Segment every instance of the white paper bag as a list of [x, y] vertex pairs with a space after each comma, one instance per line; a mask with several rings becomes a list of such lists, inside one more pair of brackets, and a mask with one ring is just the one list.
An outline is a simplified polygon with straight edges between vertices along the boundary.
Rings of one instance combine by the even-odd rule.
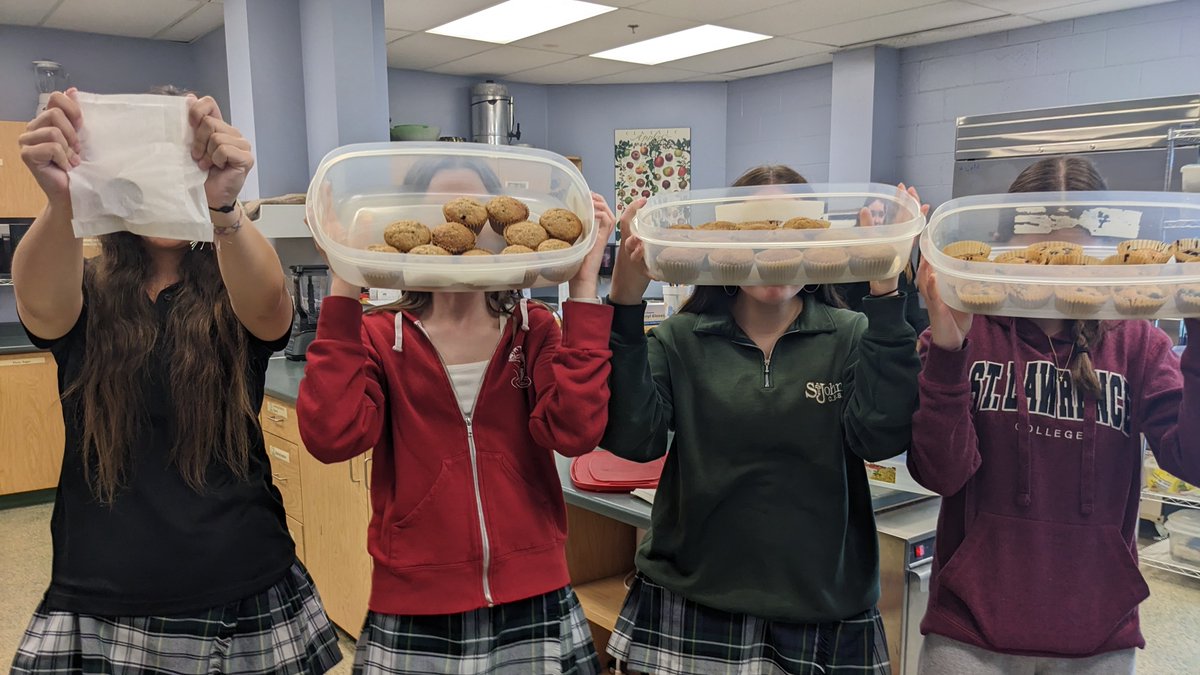
[[83, 120], [79, 135], [81, 147], [81, 164], [69, 171], [74, 234], [79, 238], [123, 231], [148, 236], [191, 241], [213, 241], [213, 231], [204, 190], [207, 175], [191, 157], [192, 129], [188, 122], [188, 100], [182, 97], [150, 95], [101, 95], [78, 93]]

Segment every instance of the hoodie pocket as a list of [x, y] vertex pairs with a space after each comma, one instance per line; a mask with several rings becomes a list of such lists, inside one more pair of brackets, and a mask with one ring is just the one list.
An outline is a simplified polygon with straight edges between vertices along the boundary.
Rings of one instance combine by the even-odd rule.
[[525, 477], [501, 454], [480, 454], [482, 487], [487, 513], [496, 515], [488, 517], [488, 527], [492, 557], [497, 558], [527, 550], [542, 548], [562, 541], [565, 537], [565, 522], [560, 526], [562, 507], [553, 501], [548, 493], [552, 488]]
[[389, 526], [388, 567], [395, 570], [413, 567], [456, 564], [481, 558], [473, 485], [471, 477], [469, 455], [464, 454], [443, 460], [439, 473], [422, 499], [406, 515]]
[[966, 606], [989, 645], [1001, 651], [1026, 651], [1077, 656], [1094, 654], [1150, 593], [1133, 557], [1115, 526], [1078, 525], [1022, 519], [981, 512], [963, 544], [940, 572], [940, 587], [958, 597]]

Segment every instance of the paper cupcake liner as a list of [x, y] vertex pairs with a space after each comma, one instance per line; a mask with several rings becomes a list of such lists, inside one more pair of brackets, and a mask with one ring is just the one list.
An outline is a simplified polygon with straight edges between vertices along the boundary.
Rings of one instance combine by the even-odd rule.
[[1055, 297], [1055, 306], [1058, 311], [1072, 317], [1089, 317], [1098, 313], [1108, 300], [1107, 296], [1099, 297], [1067, 293], [1057, 293]]
[[709, 266], [710, 273], [716, 282], [720, 284], [736, 284], [744, 282], [749, 276], [754, 267], [753, 260], [745, 262], [725, 263], [715, 263], [710, 261]]
[[991, 254], [991, 246], [983, 242], [975, 241], [960, 241], [949, 244], [942, 249], [947, 256], [955, 258], [960, 258], [963, 256], [982, 256], [986, 259]]
[[1054, 295], [1053, 291], [1050, 287], [1030, 286], [1023, 285], [1021, 286], [1014, 286], [1009, 289], [1009, 300], [1015, 305], [1023, 309], [1039, 309], [1045, 306]]
[[[1175, 298], [1177, 307], [1179, 311], [1190, 315], [1200, 315], [1200, 287], [1182, 287], [1177, 290]], [[1192, 290], [1192, 293], [1187, 292]]]
[[968, 311], [981, 313], [999, 310], [1005, 303], [1007, 298], [1005, 292], [993, 293], [988, 290], [976, 290], [969, 287], [958, 288], [956, 292], [959, 301]]
[[1171, 246], [1160, 241], [1145, 239], [1122, 241], [1118, 246], [1118, 252], [1125, 254], [1135, 251], [1143, 250], [1160, 252], [1161, 253], [1170, 253]]
[[1182, 263], [1195, 262], [1200, 262], [1200, 239], [1191, 238], [1176, 241], [1171, 248], [1175, 260]]
[[887, 258], [879, 257], [865, 258], [851, 257], [848, 264], [850, 272], [856, 276], [861, 276], [873, 278], [881, 278], [890, 274], [897, 260], [896, 255]]
[[1167, 298], [1165, 294], [1160, 298], [1153, 298], [1142, 295], [1118, 295], [1114, 297], [1114, 305], [1118, 313], [1129, 316], [1148, 316], [1154, 314], [1166, 304]]
[[661, 270], [662, 280], [669, 283], [682, 284], [689, 284], [693, 282], [700, 276], [701, 270], [699, 262], [689, 261], [677, 261], [671, 260], [665, 261], [659, 260], [658, 264]]

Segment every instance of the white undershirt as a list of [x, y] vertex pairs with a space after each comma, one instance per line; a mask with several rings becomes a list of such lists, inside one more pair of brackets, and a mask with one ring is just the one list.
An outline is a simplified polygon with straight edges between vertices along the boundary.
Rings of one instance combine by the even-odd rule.
[[471, 415], [489, 361], [479, 361], [479, 362], [446, 366], [449, 377], [461, 410], [464, 415]]

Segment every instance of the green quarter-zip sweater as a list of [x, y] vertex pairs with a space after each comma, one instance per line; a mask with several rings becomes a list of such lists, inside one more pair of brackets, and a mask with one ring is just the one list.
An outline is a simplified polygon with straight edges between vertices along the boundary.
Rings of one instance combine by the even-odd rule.
[[651, 529], [637, 555], [637, 568], [651, 580], [694, 602], [716, 609], [789, 622], [816, 622], [845, 619], [873, 607], [879, 596], [878, 546], [870, 491], [862, 461], [894, 457], [910, 445], [911, 419], [917, 408], [919, 361], [914, 330], [906, 323], [904, 296], [864, 300], [862, 313], [833, 308], [808, 298], [799, 317], [778, 341], [769, 359], [739, 328], [727, 307], [708, 314], [679, 313], [645, 335], [643, 306], [614, 306], [609, 421], [601, 447], [633, 461], [650, 461], [666, 453], [669, 431], [675, 432], [653, 507]]

